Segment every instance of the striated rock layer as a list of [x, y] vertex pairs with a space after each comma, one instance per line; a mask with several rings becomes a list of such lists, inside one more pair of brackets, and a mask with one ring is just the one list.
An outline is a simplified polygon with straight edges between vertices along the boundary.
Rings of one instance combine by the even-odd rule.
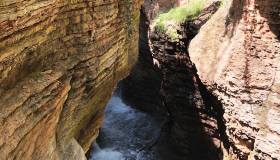
[[224, 116], [225, 121], [226, 133], [228, 140], [228, 145], [225, 149], [229, 151], [229, 159], [237, 159], [280, 160], [280, 56], [280, 0], [255, 0], [235, 1], [225, 1], [223, 6], [201, 30], [197, 37], [192, 42], [189, 49], [191, 60], [195, 63], [200, 77], [202, 81], [211, 92], [220, 100], [225, 111]]
[[85, 153], [98, 135], [98, 130], [102, 122], [104, 107], [118, 81], [128, 74], [128, 72], [137, 59], [138, 48], [138, 28], [140, 0], [39, 0], [20, 0], [0, 0], [0, 136], [0, 159], [49, 159], [63, 159], [72, 160], [85, 159]]

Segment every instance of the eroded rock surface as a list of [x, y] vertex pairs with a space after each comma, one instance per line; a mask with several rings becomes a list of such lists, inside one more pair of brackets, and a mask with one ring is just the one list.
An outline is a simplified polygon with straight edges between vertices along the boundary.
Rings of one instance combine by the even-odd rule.
[[36, 1], [0, 0], [0, 7], [0, 138], [0, 159], [47, 159], [65, 159], [70, 160], [85, 159], [85, 153], [98, 135], [98, 130], [102, 122], [104, 107], [110, 97], [117, 82], [129, 73], [131, 66], [136, 62], [138, 51], [138, 28], [140, 4], [140, 0], [77, 0], [73, 1], [65, 0], [52, 0]]
[[[197, 32], [201, 24], [201, 20], [186, 23], [178, 32], [182, 37], [178, 42], [173, 42], [164, 35], [150, 33], [150, 44], [155, 64], [160, 67], [161, 79], [160, 93], [163, 102], [162, 109], [169, 111], [171, 131], [170, 137], [180, 150], [189, 155], [207, 156], [206, 150], [212, 147], [202, 145], [198, 146], [193, 144], [207, 144], [207, 135], [211, 144], [222, 151], [219, 158], [223, 159], [244, 160], [279, 160], [280, 144], [279, 123], [280, 119], [279, 80], [280, 45], [279, 41], [280, 33], [280, 3], [276, 0], [265, 1], [261, 0], [235, 1], [228, 0], [223, 2], [217, 13]], [[145, 11], [149, 20], [152, 20], [159, 11], [153, 4], [149, 6], [146, 2]], [[187, 43], [194, 37], [191, 44]], [[184, 51], [189, 47], [189, 52]], [[187, 53], [190, 53], [190, 60]]]
[[200, 77], [202, 81], [213, 94], [221, 101], [225, 111], [224, 116], [226, 128], [226, 132], [229, 142], [228, 150], [231, 159], [247, 159], [276, 160], [280, 159], [280, 78], [280, 44], [279, 40], [280, 36], [280, 1], [276, 0], [249, 0], [247, 1], [225, 1], [224, 5], [200, 31], [199, 35], [192, 41], [189, 49], [191, 60], [195, 63]]
[[180, 36], [175, 42], [171, 37], [163, 33], [155, 31], [151, 31], [150, 36], [152, 55], [162, 75], [160, 92], [163, 103], [163, 109], [166, 109], [169, 115], [169, 121], [170, 135], [169, 140], [174, 147], [176, 147], [178, 152], [182, 157], [177, 159], [189, 158], [194, 160], [205, 159], [214, 160], [219, 159], [219, 142], [220, 136], [217, 119], [216, 110], [206, 105], [203, 99], [200, 87], [199, 79], [196, 76], [196, 72], [190, 59], [187, 50], [187, 48], [190, 42], [196, 35], [201, 26], [206, 23], [209, 18], [216, 12], [221, 2], [216, 2], [207, 7], [195, 18], [182, 23], [177, 32]]
[[[180, 37], [177, 41], [173, 41], [171, 37], [163, 33], [153, 30], [146, 25], [141, 25], [140, 31], [142, 31], [143, 37], [140, 41], [140, 52], [139, 61], [128, 78], [124, 82], [125, 87], [122, 92], [128, 102], [132, 101], [139, 105], [135, 106], [150, 113], [163, 113], [162, 137], [158, 140], [163, 141], [171, 146], [169, 152], [173, 155], [167, 155], [165, 159], [184, 160], [187, 158], [195, 160], [206, 159], [211, 160], [215, 160], [219, 159], [220, 143], [220, 135], [218, 127], [217, 117], [222, 116], [216, 114], [217, 110], [210, 105], [206, 105], [203, 97], [200, 92], [200, 83], [196, 76], [196, 72], [188, 55], [187, 49], [188, 45], [192, 39], [198, 32], [199, 28], [210, 18], [212, 14], [216, 12], [219, 7], [220, 2], [215, 2], [205, 8], [202, 13], [195, 18], [187, 21], [181, 25], [177, 31]], [[144, 8], [144, 13], [147, 13], [148, 8]]]

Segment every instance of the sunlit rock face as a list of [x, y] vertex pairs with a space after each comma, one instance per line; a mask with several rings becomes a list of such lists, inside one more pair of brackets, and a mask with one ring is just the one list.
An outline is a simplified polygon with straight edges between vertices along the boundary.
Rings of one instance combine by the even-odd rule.
[[200, 31], [198, 35], [192, 42], [189, 49], [191, 60], [195, 63], [200, 77], [203, 82], [220, 100], [225, 110], [224, 116], [227, 134], [229, 142], [227, 149], [231, 159], [263, 159], [268, 160], [275, 159], [280, 159], [280, 78], [280, 45], [279, 41], [280, 33], [280, 1], [276, 0], [249, 0], [245, 1], [226, 1], [224, 5]]
[[0, 0], [0, 7], [0, 138], [0, 159], [37, 159], [63, 159], [72, 160], [85, 159], [84, 155], [98, 134], [98, 130], [102, 122], [104, 108], [117, 82], [129, 73], [131, 66], [136, 62], [138, 51], [138, 31], [140, 0], [71, 0], [46, 0], [42, 1], [12, 0]]

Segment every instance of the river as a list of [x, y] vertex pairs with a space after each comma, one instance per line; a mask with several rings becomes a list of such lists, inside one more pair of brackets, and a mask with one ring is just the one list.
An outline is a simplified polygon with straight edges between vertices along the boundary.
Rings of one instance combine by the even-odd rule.
[[105, 118], [104, 123], [101, 129], [99, 137], [96, 143], [94, 143], [92, 148], [90, 160], [158, 160], [160, 159], [157, 153], [157, 147], [150, 147], [154, 145], [160, 134], [160, 126], [158, 122], [149, 115], [131, 107], [125, 104], [117, 92], [112, 96], [106, 108], [105, 114]]

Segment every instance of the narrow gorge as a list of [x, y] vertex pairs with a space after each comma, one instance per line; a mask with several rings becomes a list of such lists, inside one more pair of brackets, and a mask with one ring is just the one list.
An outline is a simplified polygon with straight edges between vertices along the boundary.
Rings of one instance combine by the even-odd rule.
[[0, 160], [183, 160], [280, 160], [280, 0], [274, 0], [0, 0]]

